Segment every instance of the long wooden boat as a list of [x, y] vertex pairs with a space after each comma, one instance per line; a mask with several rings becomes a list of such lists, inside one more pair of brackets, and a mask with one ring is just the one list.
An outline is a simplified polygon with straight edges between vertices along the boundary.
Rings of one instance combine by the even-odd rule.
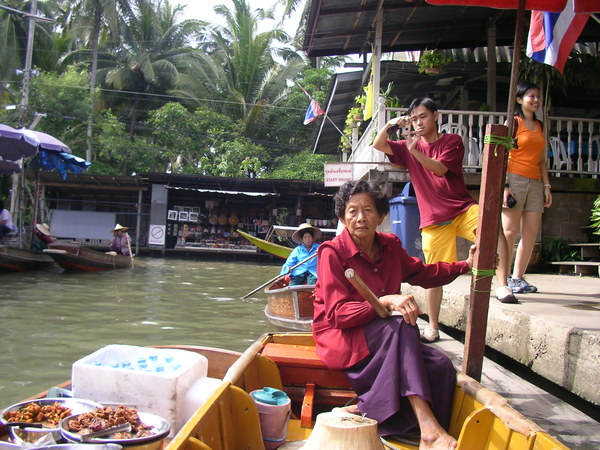
[[0, 272], [7, 271], [15, 272], [26, 271], [32, 269], [50, 266], [54, 264], [54, 260], [50, 257], [42, 253], [39, 253], [29, 250], [0, 245]]
[[[273, 225], [271, 227], [266, 235], [265, 239], [258, 238], [238, 229], [239, 234], [257, 247], [275, 256], [285, 259], [287, 259], [293, 248], [275, 243], [269, 240], [276, 236], [281, 237], [285, 237], [289, 243], [295, 245], [291, 239], [292, 234], [299, 228], [295, 227]], [[321, 228], [320, 229], [325, 237], [329, 239], [335, 235], [337, 229]]]
[[268, 241], [258, 238], [238, 229], [237, 232], [243, 237], [249, 241], [254, 245], [260, 249], [265, 251], [275, 256], [285, 259], [291, 254], [292, 248], [284, 246]]
[[313, 302], [312, 295], [316, 285], [299, 285], [289, 286], [282, 280], [278, 280], [263, 290], [267, 296], [267, 304], [265, 308], [265, 314], [269, 321], [276, 326], [295, 330], [308, 331], [312, 330], [313, 308]]
[[[243, 353], [207, 347], [187, 346], [161, 346], [198, 352], [208, 358], [208, 377], [221, 379], [221, 383], [173, 438], [167, 440], [166, 450], [265, 449], [261, 432], [259, 411], [250, 393], [268, 386], [283, 390], [291, 399], [291, 416], [287, 429], [286, 444], [295, 449], [310, 437], [318, 414], [344, 405], [355, 396], [343, 372], [327, 370], [316, 355], [314, 342], [310, 333], [270, 333], [262, 336]], [[455, 389], [450, 432], [458, 441], [458, 449], [535, 449], [539, 450], [568, 448], [509, 406], [504, 398], [465, 375], [459, 374]], [[419, 448], [406, 440], [386, 439], [386, 443], [393, 448], [410, 450]], [[7, 440], [6, 430], [0, 427], [0, 439]], [[67, 381], [58, 387], [69, 389], [71, 384]], [[46, 391], [27, 400], [45, 397]]]
[[[167, 446], [167, 450], [212, 449], [265, 449], [261, 434], [259, 412], [249, 393], [267, 386], [284, 390], [292, 401], [292, 417], [288, 424], [286, 443], [299, 443], [308, 439], [314, 427], [317, 414], [345, 404], [356, 396], [349, 386], [343, 372], [327, 370], [316, 355], [314, 342], [310, 333], [288, 333], [284, 334], [266, 334], [248, 348], [226, 373], [220, 386], [196, 412]], [[511, 407], [505, 399], [464, 374], [459, 374], [455, 390], [450, 430], [450, 434], [458, 440], [458, 449], [541, 449], [568, 449], [566, 447]], [[388, 445], [400, 449], [418, 449], [418, 443], [411, 444], [406, 440], [386, 439]]]
[[44, 250], [44, 253], [50, 257], [58, 264], [66, 270], [81, 271], [102, 271], [123, 268], [129, 268], [133, 267], [133, 260], [130, 256], [118, 255], [113, 255], [83, 247], [77, 244], [71, 243], [53, 243], [49, 245], [49, 249]]

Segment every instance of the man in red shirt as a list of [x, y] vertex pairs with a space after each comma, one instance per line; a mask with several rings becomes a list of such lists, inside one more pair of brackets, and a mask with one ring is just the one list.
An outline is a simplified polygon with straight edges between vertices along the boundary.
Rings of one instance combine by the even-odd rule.
[[[452, 262], [457, 261], [456, 248], [456, 237], [461, 237], [474, 242], [478, 217], [478, 206], [476, 201], [469, 193], [464, 181], [462, 164], [464, 153], [462, 138], [458, 135], [438, 132], [438, 107], [431, 98], [417, 98], [410, 105], [407, 117], [391, 119], [378, 133], [372, 147], [387, 154], [391, 163], [407, 168], [415, 191], [419, 208], [423, 250], [427, 264], [441, 261]], [[429, 316], [429, 327], [424, 330], [422, 337], [425, 342], [433, 342], [439, 339], [439, 319], [443, 290], [442, 285], [426, 290], [427, 311]], [[395, 126], [403, 127], [412, 125], [412, 131], [403, 132], [405, 140], [399, 141], [388, 140], [388, 128]], [[500, 279], [506, 280], [506, 274], [498, 274]]]

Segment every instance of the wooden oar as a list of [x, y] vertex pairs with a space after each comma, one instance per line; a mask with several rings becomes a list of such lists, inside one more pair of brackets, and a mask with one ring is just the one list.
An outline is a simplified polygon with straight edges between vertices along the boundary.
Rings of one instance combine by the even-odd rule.
[[133, 254], [131, 249], [130, 238], [128, 234], [125, 235], [128, 246], [129, 254], [131, 261], [131, 268], [135, 267], [134, 266]]
[[388, 310], [379, 302], [378, 298], [372, 291], [364, 282], [359, 275], [355, 273], [354, 269], [350, 268], [345, 270], [345, 275], [348, 280], [363, 297], [370, 303], [381, 318], [387, 318], [390, 314]]
[[284, 274], [281, 274], [275, 277], [256, 288], [250, 292], [244, 295], [241, 299], [244, 299], [261, 289], [274, 282], [284, 277], [289, 274], [292, 270], [310, 260], [317, 256], [317, 252], [309, 257], [293, 266]]

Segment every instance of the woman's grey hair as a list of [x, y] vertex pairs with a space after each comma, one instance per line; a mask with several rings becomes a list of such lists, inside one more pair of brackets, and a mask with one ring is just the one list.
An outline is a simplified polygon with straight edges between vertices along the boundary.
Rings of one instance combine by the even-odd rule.
[[339, 190], [335, 195], [334, 199], [335, 209], [335, 213], [338, 218], [343, 218], [345, 214], [345, 210], [346, 204], [351, 196], [356, 194], [365, 193], [369, 194], [373, 199], [378, 212], [382, 215], [387, 214], [390, 210], [388, 197], [378, 184], [372, 181], [348, 181], [341, 186]]

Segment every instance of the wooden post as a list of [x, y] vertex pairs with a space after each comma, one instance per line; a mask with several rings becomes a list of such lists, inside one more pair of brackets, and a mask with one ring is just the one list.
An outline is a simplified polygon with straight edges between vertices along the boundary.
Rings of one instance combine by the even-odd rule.
[[[476, 242], [477, 250], [475, 255], [473, 269], [484, 270], [493, 270], [496, 262], [498, 234], [500, 227], [500, 217], [507, 156], [507, 150], [503, 145], [485, 144], [483, 152], [483, 163]], [[480, 382], [485, 348], [485, 341], [490, 292], [492, 280], [490, 276], [478, 276], [474, 274], [471, 286], [465, 341], [463, 364], [463, 372]], [[502, 125], [486, 125], [486, 135], [507, 136], [507, 127]]]

